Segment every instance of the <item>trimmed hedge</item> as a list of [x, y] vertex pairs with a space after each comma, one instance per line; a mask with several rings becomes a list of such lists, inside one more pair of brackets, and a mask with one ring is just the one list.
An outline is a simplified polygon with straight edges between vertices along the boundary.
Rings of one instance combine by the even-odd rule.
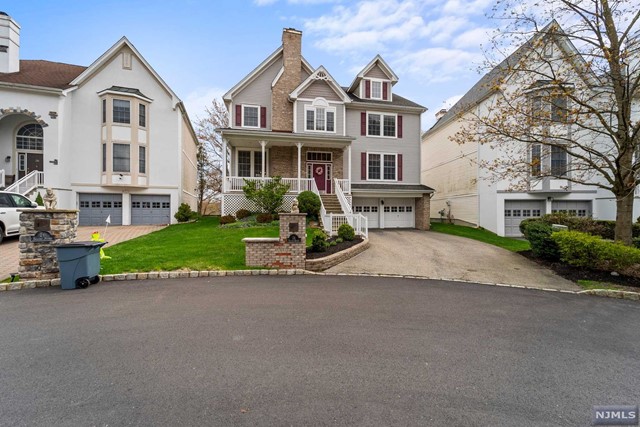
[[345, 224], [340, 225], [338, 229], [338, 237], [346, 241], [353, 241], [355, 237], [355, 233], [354, 228], [350, 225], [345, 223]]
[[321, 201], [319, 196], [313, 192], [309, 191], [303, 191], [297, 196], [299, 211], [302, 213], [307, 213], [309, 218], [317, 220], [319, 216], [321, 207]]
[[552, 226], [543, 221], [537, 220], [524, 220], [523, 223], [526, 221], [523, 228], [521, 223], [521, 230], [525, 237], [530, 242], [532, 253], [537, 257], [552, 260], [556, 260], [560, 259], [560, 256], [557, 244], [555, 242], [551, 237], [552, 233]]
[[[615, 236], [615, 221], [603, 220], [596, 220], [591, 218], [571, 216], [565, 213], [554, 213], [545, 215], [539, 218], [531, 218], [522, 221], [520, 225], [520, 231], [525, 234], [524, 228], [529, 224], [533, 222], [543, 222], [549, 224], [558, 224], [567, 226], [572, 231], [577, 231], [601, 237], [604, 239], [614, 240]], [[633, 237], [640, 237], [640, 223], [634, 223], [632, 226], [632, 233]]]
[[626, 246], [621, 243], [603, 240], [601, 237], [575, 231], [560, 231], [552, 233], [551, 238], [557, 245], [562, 261], [574, 266], [607, 271], [612, 271], [631, 276], [640, 277], [640, 249]]

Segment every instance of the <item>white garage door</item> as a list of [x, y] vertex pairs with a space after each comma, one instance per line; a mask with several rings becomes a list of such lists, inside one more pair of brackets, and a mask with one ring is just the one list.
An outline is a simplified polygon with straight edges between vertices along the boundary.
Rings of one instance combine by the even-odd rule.
[[545, 200], [513, 201], [507, 200], [505, 203], [504, 220], [505, 218], [505, 236], [516, 237], [522, 236], [519, 227], [520, 223], [525, 219], [535, 217], [539, 217], [545, 213]]
[[586, 217], [592, 217], [592, 201], [552, 201], [552, 213], [562, 212], [566, 213], [571, 216]]
[[170, 196], [166, 195], [131, 195], [131, 225], [150, 224], [170, 224], [171, 213]]
[[365, 216], [368, 220], [368, 228], [379, 228], [379, 209], [378, 204], [379, 202], [377, 198], [353, 198], [353, 209], [354, 213], [359, 213]]
[[415, 228], [415, 200], [412, 198], [394, 199], [388, 198], [384, 200], [383, 216], [384, 214], [384, 228]]
[[122, 225], [122, 195], [120, 194], [79, 193], [79, 225], [83, 226], [100, 225], [104, 225], [107, 218], [109, 217], [112, 225]]

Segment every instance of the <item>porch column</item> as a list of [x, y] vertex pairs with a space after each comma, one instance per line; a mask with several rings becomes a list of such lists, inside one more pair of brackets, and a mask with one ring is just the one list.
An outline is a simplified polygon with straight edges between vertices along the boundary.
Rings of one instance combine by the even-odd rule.
[[226, 183], [227, 169], [227, 142], [226, 138], [222, 138], [223, 144], [223, 154], [222, 175], [222, 193], [226, 192], [226, 187], [227, 187]]
[[352, 169], [352, 159], [351, 155], [352, 153], [351, 146], [350, 144], [347, 148], [348, 166], [347, 177], [349, 181], [349, 188], [351, 187]]
[[265, 170], [266, 162], [265, 153], [265, 149], [267, 142], [265, 141], [260, 141], [260, 143], [262, 151], [261, 160], [262, 158], [261, 165], [261, 177], [264, 178], [265, 178]]
[[297, 150], [297, 187], [298, 193], [300, 193], [301, 183], [301, 149], [304, 144], [299, 142], [297, 144], [296, 142]]

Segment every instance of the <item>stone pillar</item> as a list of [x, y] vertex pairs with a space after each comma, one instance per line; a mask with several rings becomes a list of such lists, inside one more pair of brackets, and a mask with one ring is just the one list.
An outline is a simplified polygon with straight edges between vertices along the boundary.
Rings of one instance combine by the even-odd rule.
[[78, 223], [78, 210], [54, 210], [26, 209], [21, 211], [20, 220], [21, 224], [19, 246], [20, 253], [19, 266], [19, 273], [21, 280], [39, 280], [59, 278], [59, 271], [55, 245], [69, 243], [75, 240]]
[[246, 245], [246, 256], [245, 261], [247, 266], [292, 269], [304, 269], [306, 260], [306, 213], [279, 213], [280, 229], [279, 238], [244, 238], [243, 241]]
[[415, 220], [416, 228], [422, 230], [430, 230], [430, 198], [431, 194], [425, 194], [421, 197], [416, 199]]

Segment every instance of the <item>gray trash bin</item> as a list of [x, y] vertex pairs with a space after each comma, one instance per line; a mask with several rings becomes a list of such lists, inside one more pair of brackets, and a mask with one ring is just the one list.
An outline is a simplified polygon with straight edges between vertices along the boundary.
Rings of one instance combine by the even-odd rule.
[[60, 275], [62, 289], [67, 289], [86, 288], [91, 284], [99, 282], [100, 264], [100, 248], [108, 242], [82, 241], [75, 242], [56, 246]]

